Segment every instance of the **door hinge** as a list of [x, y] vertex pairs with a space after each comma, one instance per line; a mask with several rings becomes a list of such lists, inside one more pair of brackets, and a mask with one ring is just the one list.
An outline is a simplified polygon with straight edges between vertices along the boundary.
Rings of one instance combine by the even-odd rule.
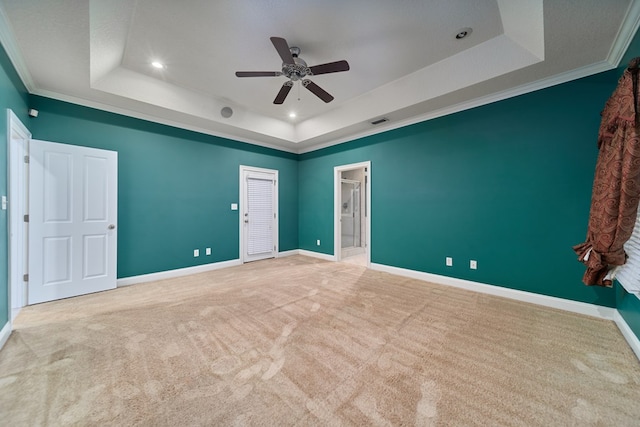
[[24, 163], [29, 163], [29, 156], [25, 155], [24, 158]]
[[276, 213], [274, 213], [274, 220], [276, 217]]
[[29, 222], [29, 215], [27, 214], [23, 216], [24, 223], [25, 222]]
[[29, 280], [29, 276], [28, 274], [24, 274], [23, 276], [23, 280], [24, 282], [28, 282]]

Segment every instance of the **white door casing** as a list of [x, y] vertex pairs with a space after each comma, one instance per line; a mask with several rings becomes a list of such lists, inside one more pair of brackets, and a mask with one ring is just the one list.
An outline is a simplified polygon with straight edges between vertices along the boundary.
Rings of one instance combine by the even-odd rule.
[[240, 255], [241, 263], [276, 257], [278, 252], [278, 171], [267, 169], [240, 166], [240, 188], [241, 192], [240, 199]]
[[342, 243], [342, 229], [341, 225], [342, 213], [342, 201], [341, 194], [342, 172], [357, 169], [365, 169], [365, 182], [361, 189], [365, 193], [360, 197], [364, 197], [365, 203], [365, 208], [363, 213], [365, 217], [364, 232], [361, 237], [365, 248], [367, 263], [368, 267], [371, 263], [371, 218], [372, 214], [371, 209], [371, 186], [372, 176], [371, 161], [362, 162], [334, 167], [334, 255], [333, 259], [336, 261], [341, 261]]
[[27, 242], [28, 224], [22, 219], [28, 210], [27, 202], [28, 180], [28, 165], [25, 161], [31, 134], [26, 127], [9, 108], [7, 112], [8, 150], [8, 160], [9, 177], [8, 184], [9, 242], [8, 261], [9, 269], [9, 282], [10, 320], [14, 319], [22, 307], [27, 304], [26, 285], [22, 278], [27, 271]]
[[29, 207], [29, 264], [28, 303], [32, 304], [116, 288], [117, 259], [117, 152], [35, 140], [31, 140], [30, 148]]

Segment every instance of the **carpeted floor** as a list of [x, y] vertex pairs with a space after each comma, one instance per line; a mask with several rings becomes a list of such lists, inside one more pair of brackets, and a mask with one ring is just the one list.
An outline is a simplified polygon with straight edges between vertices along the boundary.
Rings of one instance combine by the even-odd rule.
[[589, 426], [640, 426], [640, 364], [612, 322], [377, 272], [355, 265], [296, 256], [252, 263], [182, 278], [155, 282], [24, 308], [16, 320], [15, 330], [0, 354], [0, 424], [10, 426], [67, 425], [232, 426], [255, 425], [318, 425]]

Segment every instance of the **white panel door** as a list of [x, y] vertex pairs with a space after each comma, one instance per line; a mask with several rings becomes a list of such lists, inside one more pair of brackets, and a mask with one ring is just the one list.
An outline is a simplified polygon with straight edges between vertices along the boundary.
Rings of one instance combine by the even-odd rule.
[[242, 229], [243, 248], [242, 261], [246, 262], [275, 257], [277, 253], [277, 171], [258, 169], [251, 169], [243, 168], [241, 172], [243, 184]]
[[32, 304], [116, 288], [117, 259], [117, 152], [35, 140], [30, 141], [29, 206], [29, 260], [28, 303]]

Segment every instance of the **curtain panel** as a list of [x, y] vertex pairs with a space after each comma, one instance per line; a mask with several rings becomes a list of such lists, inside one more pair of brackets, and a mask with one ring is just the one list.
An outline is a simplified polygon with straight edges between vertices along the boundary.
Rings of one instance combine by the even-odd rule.
[[638, 78], [640, 63], [640, 57], [632, 60], [620, 79], [617, 87], [605, 105], [599, 130], [598, 141], [599, 154], [597, 159], [586, 242], [573, 247], [579, 259], [587, 268], [582, 281], [587, 285], [612, 286], [613, 278], [611, 272], [616, 266], [622, 265], [627, 261], [623, 245], [630, 237], [634, 229], [640, 197], [640, 138], [638, 98]]

